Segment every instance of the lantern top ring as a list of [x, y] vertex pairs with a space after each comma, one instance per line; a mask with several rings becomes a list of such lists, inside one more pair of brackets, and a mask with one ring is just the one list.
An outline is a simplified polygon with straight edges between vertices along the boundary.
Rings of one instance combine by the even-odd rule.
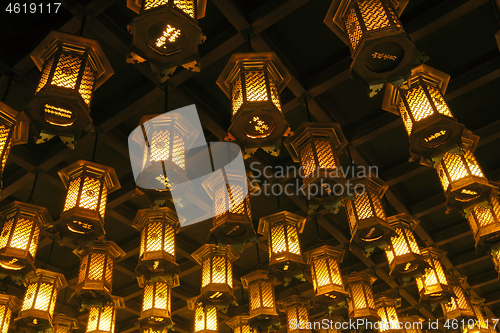
[[14, 201], [9, 204], [3, 207], [0, 213], [0, 217], [4, 219], [12, 212], [18, 209], [26, 213], [35, 214], [39, 214], [38, 219], [40, 223], [42, 228], [45, 228], [53, 226], [54, 222], [47, 208], [33, 205], [18, 201]]
[[59, 171], [57, 171], [65, 187], [67, 188], [69, 183], [74, 176], [79, 176], [83, 172], [87, 172], [91, 175], [95, 176], [99, 176], [105, 173], [105, 182], [108, 187], [108, 194], [120, 188], [121, 186], [118, 179], [116, 173], [112, 167], [109, 167], [92, 162], [84, 160], [80, 160], [75, 162]]
[[204, 258], [209, 255], [214, 255], [227, 256], [231, 262], [235, 261], [240, 256], [238, 252], [230, 245], [221, 246], [213, 244], [205, 244], [202, 246], [191, 255], [201, 266]]
[[57, 289], [61, 289], [67, 287], [67, 282], [65, 278], [64, 274], [53, 272], [48, 270], [40, 269], [36, 269], [36, 271], [33, 271], [27, 274], [24, 281], [25, 286], [31, 283], [36, 282], [40, 279], [47, 282], [55, 285]]

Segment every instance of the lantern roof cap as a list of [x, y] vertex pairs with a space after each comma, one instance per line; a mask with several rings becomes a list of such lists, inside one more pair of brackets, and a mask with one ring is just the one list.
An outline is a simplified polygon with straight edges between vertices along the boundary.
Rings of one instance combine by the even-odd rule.
[[304, 253], [304, 255], [307, 259], [306, 260], [309, 264], [312, 262], [313, 258], [318, 257], [326, 256], [330, 257], [334, 257], [339, 263], [342, 262], [345, 253], [345, 249], [338, 249], [330, 245], [323, 245], [321, 246], [311, 250]]
[[435, 247], [426, 247], [428, 248], [423, 248], [422, 247], [421, 252], [424, 257], [427, 256], [432, 256], [440, 258], [446, 254], [447, 252]]
[[78, 320], [67, 315], [63, 313], [58, 313], [60, 314], [55, 315], [53, 319], [53, 323], [54, 325], [60, 322], [66, 324], [74, 329], [79, 329]]
[[248, 53], [239, 53], [233, 54], [221, 73], [216, 82], [217, 84], [230, 99], [231, 97], [232, 77], [237, 73], [238, 65], [248, 63], [253, 69], [256, 63], [265, 63], [269, 65], [268, 70], [270, 70], [274, 77], [278, 92], [279, 93], [282, 91], [291, 79], [290, 75], [281, 61], [278, 57], [275, 52], [250, 52]]
[[382, 293], [378, 295], [374, 298], [376, 308], [387, 307], [392, 307], [390, 306], [397, 308], [401, 306], [401, 298], [394, 298], [386, 296], [384, 293]]
[[478, 306], [482, 306], [484, 304], [485, 300], [484, 298], [474, 297], [468, 297], [468, 298], [473, 305]]
[[101, 173], [105, 175], [106, 184], [108, 185], [108, 194], [120, 188], [121, 186], [115, 171], [114, 168], [88, 161], [84, 160], [80, 160], [73, 163], [59, 171], [57, 171], [65, 187], [67, 188], [72, 178], [71, 177], [75, 172], [81, 169], [86, 169], [94, 172]]
[[156, 218], [162, 216], [166, 217], [169, 220], [174, 224], [173, 226], [174, 230], [178, 230], [185, 220], [185, 216], [179, 219], [177, 213], [169, 207], [160, 207], [156, 209], [150, 209], [150, 208], [138, 210], [136, 215], [132, 223], [132, 227], [140, 231], [141, 231], [150, 218]]
[[16, 121], [16, 117], [21, 113], [3, 102], [0, 101], [0, 119], [5, 120], [10, 123], [12, 123], [11, 127], [12, 126], [14, 125]]
[[41, 71], [45, 62], [53, 53], [57, 49], [58, 45], [67, 45], [81, 48], [82, 46], [86, 48], [90, 51], [96, 67], [97, 73], [95, 90], [114, 74], [114, 72], [107, 58], [98, 41], [88, 38], [57, 31], [51, 31], [33, 51], [30, 56], [40, 71]]
[[11, 309], [14, 308], [18, 306], [20, 302], [19, 298], [15, 296], [2, 293], [0, 293], [0, 305], [5, 305]]
[[47, 208], [26, 203], [18, 201], [14, 201], [1, 208], [0, 217], [5, 219], [7, 214], [15, 210], [20, 210], [24, 212], [28, 212], [38, 214], [38, 220], [41, 224], [41, 227], [44, 228], [52, 226], [54, 222]]
[[[216, 191], [222, 186], [223, 187], [228, 186], [230, 183], [232, 187], [237, 184], [241, 184], [242, 186], [244, 196], [242, 197], [242, 201], [245, 199], [249, 192], [249, 184], [248, 175], [245, 170], [241, 170], [234, 168], [225, 168], [215, 171], [207, 178], [201, 184], [209, 196], [214, 200]], [[239, 204], [239, 202], [234, 202], [235, 205]], [[247, 188], [243, 187], [246, 183]]]
[[31, 272], [26, 275], [24, 283], [26, 285], [30, 282], [36, 281], [40, 278], [49, 280], [52, 281], [50, 282], [55, 284], [57, 289], [61, 289], [67, 287], [67, 282], [65, 278], [64, 274], [51, 271], [43, 269], [35, 269], [37, 270]]
[[[194, 0], [197, 1], [197, 19], [205, 18], [207, 0]], [[142, 0], [127, 0], [127, 7], [131, 10], [138, 14], [139, 14], [142, 6], [141, 5]]]
[[267, 235], [270, 225], [281, 222], [284, 222], [297, 225], [298, 233], [302, 233], [306, 222], [306, 217], [303, 217], [297, 214], [292, 213], [287, 211], [283, 211], [274, 214], [268, 215], [263, 217], [259, 219], [258, 233], [263, 235]]
[[277, 303], [279, 310], [283, 312], [288, 308], [295, 305], [301, 305], [306, 307], [309, 308], [311, 307], [311, 301], [312, 301], [310, 297], [306, 297], [299, 294], [293, 294], [281, 300], [278, 300]]
[[450, 274], [449, 276], [447, 273], [446, 277], [449, 283], [451, 284], [458, 285], [463, 288], [467, 278], [465, 276], [459, 275]]
[[402, 222], [408, 224], [411, 230], [414, 230], [420, 221], [420, 220], [409, 214], [409, 213], [404, 212], [402, 213], [390, 216], [387, 217], [387, 221], [391, 226], [395, 227], [401, 223]]
[[109, 253], [109, 254], [114, 260], [125, 255], [126, 254], [115, 242], [111, 241], [96, 241], [76, 249], [73, 251], [77, 256], [81, 258], [89, 252], [92, 251], [96, 251], [100, 252], [104, 251]]
[[244, 289], [247, 289], [252, 282], [258, 280], [267, 280], [273, 284], [274, 285], [278, 285], [279, 283], [276, 277], [270, 274], [269, 270], [265, 270], [261, 269], [262, 270], [256, 270], [242, 277], [241, 278], [241, 282]]
[[242, 322], [247, 322], [248, 324], [248, 321], [250, 318], [249, 314], [243, 314], [235, 316], [228, 320], [226, 322], [227, 325], [234, 330], [236, 328], [237, 328], [241, 321]]
[[192, 256], [201, 266], [203, 262], [203, 258], [211, 254], [227, 256], [231, 262], [235, 261], [240, 256], [236, 249], [230, 245], [226, 245], [204, 244], [192, 254]]
[[376, 277], [369, 273], [365, 272], [354, 272], [350, 274], [343, 276], [343, 280], [344, 279], [346, 284], [348, 284], [357, 280], [363, 280], [371, 285], [372, 284], [377, 280], [377, 277]]
[[377, 177], [359, 177], [350, 179], [349, 180], [352, 185], [354, 189], [356, 185], [361, 184], [364, 186], [365, 190], [368, 189], [376, 193], [380, 198], [384, 195], [388, 188], [389, 187], [384, 181]]

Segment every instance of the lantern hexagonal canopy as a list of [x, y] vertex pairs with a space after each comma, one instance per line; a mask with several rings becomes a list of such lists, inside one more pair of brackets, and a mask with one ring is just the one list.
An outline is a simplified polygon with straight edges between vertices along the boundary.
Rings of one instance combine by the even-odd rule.
[[218, 314], [217, 307], [213, 305], [205, 305], [201, 302], [195, 297], [187, 300], [188, 308], [189, 310], [194, 311], [194, 333], [219, 333]]
[[9, 327], [11, 322], [13, 309], [17, 308], [19, 303], [19, 299], [15, 296], [8, 295], [0, 292], [0, 332], [5, 333], [9, 332]]
[[386, 82], [401, 84], [409, 75], [412, 66], [423, 61], [424, 57], [417, 49], [405, 32], [399, 18], [409, 0], [333, 0], [325, 18], [324, 22], [350, 49], [353, 60], [351, 67], [351, 72], [359, 76], [370, 85], [370, 97], [378, 93]]
[[33, 99], [26, 109], [26, 113], [37, 130], [37, 143], [45, 142], [55, 136], [59, 136], [64, 143], [73, 148], [77, 136], [93, 122], [89, 115], [93, 92], [114, 73], [110, 64], [97, 41], [83, 37], [68, 34], [56, 31], [52, 31], [38, 46], [30, 55], [42, 74]]
[[423, 258], [427, 261], [429, 267], [423, 276], [416, 278], [416, 281], [420, 296], [420, 302], [430, 303], [432, 305], [444, 302], [449, 302], [453, 296], [453, 291], [449, 284], [442, 265], [440, 261], [441, 257], [445, 255], [446, 252], [436, 248], [430, 247], [421, 250]]
[[58, 225], [62, 234], [70, 238], [85, 242], [105, 233], [104, 228], [104, 219], [106, 208], [107, 198], [110, 193], [120, 188], [120, 184], [117, 176], [113, 168], [87, 161], [80, 160], [62, 169], [58, 173], [67, 191], [64, 205]]
[[249, 316], [244, 314], [240, 315], [235, 316], [227, 321], [226, 323], [233, 331], [233, 333], [254, 333], [254, 331], [251, 327], [249, 321]]
[[348, 302], [348, 314], [350, 319], [353, 320], [360, 318], [375, 321], [379, 321], [380, 319], [374, 300], [372, 285], [376, 280], [377, 278], [368, 273], [354, 272], [344, 277], [344, 281], [346, 285], [346, 288], [349, 294]]
[[41, 233], [43, 229], [53, 224], [53, 220], [46, 208], [33, 205], [21, 202], [16, 201], [4, 206], [0, 212], [0, 216], [4, 222], [0, 236], [0, 267], [8, 272], [19, 271], [18, 274], [24, 274], [28, 271], [35, 270], [34, 264]]
[[454, 319], [467, 321], [467, 319], [475, 317], [471, 303], [469, 298], [464, 288], [464, 284], [467, 278], [459, 275], [447, 275], [448, 282], [452, 290], [455, 297], [451, 298], [450, 302], [446, 303], [441, 303], [442, 308], [445, 320], [452, 320]]
[[[308, 324], [310, 324], [309, 315], [309, 308], [311, 308], [311, 299], [309, 298], [294, 294], [285, 298], [278, 302], [278, 307], [281, 312], [285, 312], [286, 316], [287, 326], [287, 333], [311, 333], [312, 331]], [[292, 324], [296, 322], [296, 325]]]
[[231, 124], [226, 141], [236, 141], [242, 148], [245, 159], [252, 155], [257, 149], [261, 148], [272, 155], [279, 156], [281, 137], [289, 135], [289, 126], [282, 112], [279, 95], [291, 78], [284, 66], [274, 52], [254, 52], [248, 53], [233, 54], [231, 58], [217, 80], [218, 85], [232, 102], [232, 117]]
[[379, 323], [379, 333], [402, 333], [402, 329], [400, 329], [399, 320], [396, 308], [401, 307], [401, 299], [393, 299], [385, 296], [383, 294], [375, 299], [375, 305], [377, 309], [380, 318]]
[[488, 248], [497, 244], [500, 240], [500, 201], [497, 195], [490, 195], [487, 200], [464, 209], [465, 215], [468, 221], [477, 247], [481, 247]]
[[86, 333], [114, 333], [116, 324], [116, 314], [118, 309], [125, 307], [123, 297], [112, 296], [112, 301], [106, 304], [99, 306], [92, 305], [89, 307], [88, 318], [87, 322]]
[[78, 320], [75, 319], [65, 315], [66, 314], [60, 313], [59, 314], [54, 316], [53, 321], [54, 332], [57, 333], [73, 333], [74, 331], [75, 330], [79, 328], [78, 324]]
[[155, 329], [170, 328], [173, 324], [171, 310], [171, 291], [172, 285], [160, 278], [154, 278], [156, 279], [146, 282], [144, 286], [141, 314], [139, 321], [141, 328], [150, 328]]
[[127, 7], [139, 14], [128, 26], [128, 30], [133, 37], [131, 51], [126, 61], [130, 63], [137, 63], [148, 61], [153, 71], [160, 81], [164, 82], [171, 76], [178, 66], [182, 66], [187, 69], [196, 72], [200, 72], [198, 46], [206, 40], [198, 25], [198, 19], [205, 17], [206, 0], [186, 0], [166, 1], [144, 0], [127, 0]]

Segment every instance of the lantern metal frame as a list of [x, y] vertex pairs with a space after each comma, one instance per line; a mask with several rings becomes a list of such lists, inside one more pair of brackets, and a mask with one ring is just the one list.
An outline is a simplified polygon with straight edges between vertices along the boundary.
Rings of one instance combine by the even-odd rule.
[[494, 267], [498, 274], [498, 278], [500, 281], [500, 246], [498, 245], [494, 246], [496, 247], [492, 247], [490, 251], [489, 251], [493, 261]]
[[500, 241], [500, 199], [496, 193], [491, 195], [484, 201], [465, 208], [464, 212], [472, 232], [475, 242], [475, 246], [481, 248], [486, 248], [495, 247]]
[[269, 268], [272, 273], [282, 280], [286, 280], [290, 277], [296, 276], [302, 272], [306, 266], [303, 260], [299, 236], [302, 232], [306, 222], [306, 218], [296, 214], [287, 211], [283, 211], [260, 218], [258, 229], [258, 233], [262, 235], [267, 236], [269, 253]]
[[[156, 329], [171, 328], [174, 324], [172, 319], [171, 308], [172, 285], [168, 282], [160, 278], [155, 278], [144, 285], [143, 300], [142, 302], [141, 315], [138, 321], [142, 329], [143, 328], [151, 328]], [[151, 307], [145, 310], [146, 304]]]
[[[205, 16], [207, 0], [166, 1], [162, 2], [146, 0], [127, 0], [127, 7], [138, 14], [127, 27], [129, 32], [132, 36], [131, 50], [127, 58], [127, 63], [139, 63], [148, 61], [154, 73], [162, 83], [169, 79], [179, 65], [193, 72], [200, 72], [198, 46], [205, 42], [206, 38], [198, 25], [198, 20]], [[170, 43], [170, 50], [166, 52], [161, 51], [149, 44], [148, 40], [152, 29], [156, 31], [159, 25], [164, 26], [161, 30], [164, 44]]]
[[452, 319], [465, 320], [475, 317], [472, 306], [470, 303], [470, 300], [465, 290], [465, 286], [466, 278], [462, 276], [458, 275], [448, 275], [447, 278], [454, 295], [448, 303], [441, 303], [441, 305], [445, 320], [454, 320]]
[[226, 321], [226, 323], [233, 331], [233, 333], [254, 333], [254, 332], [250, 325], [250, 320], [249, 316], [245, 314], [241, 314], [233, 317], [230, 319]]
[[418, 50], [404, 30], [399, 18], [409, 0], [379, 0], [369, 1], [369, 5], [362, 5], [366, 1], [352, 0], [333, 0], [325, 18], [324, 23], [349, 47], [353, 61], [351, 65], [351, 76], [354, 72], [370, 85], [370, 98], [378, 93], [386, 82], [401, 84], [410, 74], [411, 67], [423, 61], [424, 57]]
[[37, 143], [42, 143], [57, 135], [67, 145], [73, 149], [77, 138], [82, 130], [92, 124], [92, 120], [89, 115], [93, 92], [106, 81], [114, 72], [99, 43], [95, 40], [56, 31], [52, 31], [35, 49], [31, 54], [31, 58], [42, 73], [40, 81], [32, 100], [26, 109], [26, 113], [38, 131]]
[[400, 276], [405, 280], [409, 280], [409, 278], [421, 276], [425, 273], [425, 269], [429, 267], [428, 263], [423, 258], [418, 244], [415, 238], [413, 231], [420, 221], [407, 213], [401, 213], [387, 218], [389, 225], [395, 230], [396, 234], [395, 236], [391, 237], [391, 246], [386, 249], [385, 251], [390, 270], [390, 275], [395, 276]]
[[[399, 328], [400, 319], [399, 318], [396, 309], [401, 306], [401, 299], [399, 298], [394, 299], [381, 294], [375, 300], [375, 305], [377, 309], [378, 314], [380, 318], [379, 325], [379, 333], [402, 333], [402, 329]], [[398, 325], [395, 327], [393, 326]]]
[[[114, 333], [116, 325], [116, 316], [117, 310], [126, 307], [124, 302], [123, 297], [113, 296], [111, 301], [101, 306], [91, 305], [89, 307], [87, 324], [86, 328], [85, 333]], [[109, 324], [105, 322], [105, 327], [101, 326], [101, 319], [103, 319], [103, 313], [104, 315], [104, 320], [109, 319]], [[89, 328], [90, 324], [92, 326]]]
[[225, 246], [210, 244], [204, 244], [191, 255], [202, 268], [201, 294], [197, 300], [206, 305], [215, 305], [219, 307], [225, 307], [231, 304], [235, 303], [236, 299], [234, 295], [233, 286], [233, 263], [240, 255], [230, 244]]
[[[291, 132], [283, 114], [279, 95], [292, 78], [282, 63], [274, 52], [252, 52], [246, 53], [233, 54], [229, 61], [216, 81], [218, 85], [232, 102], [232, 118], [226, 141], [236, 141], [242, 148], [245, 160], [249, 157], [259, 148], [274, 156], [279, 155], [282, 136], [289, 136]], [[255, 133], [249, 133], [246, 128], [249, 124], [253, 124]]]
[[[490, 333], [491, 325], [489, 328], [489, 322], [486, 321], [487, 317], [483, 313], [482, 308], [485, 300], [481, 298], [469, 297], [469, 301], [472, 307], [474, 314], [475, 319], [474, 322], [474, 328], [470, 328], [467, 324], [463, 330], [462, 328], [462, 333]], [[493, 332], [496, 332], [496, 329], [493, 329]]]
[[20, 300], [16, 296], [8, 295], [0, 292], [0, 332], [5, 333], [9, 332], [9, 328], [12, 318], [13, 311], [18, 307]]
[[54, 316], [53, 321], [54, 332], [57, 333], [71, 333], [75, 330], [79, 328], [78, 321], [78, 320], [65, 315], [66, 314], [60, 313], [59, 314]]
[[[297, 294], [293, 294], [277, 302], [278, 308], [281, 312], [286, 312], [287, 329], [287, 333], [310, 333], [313, 331], [309, 328], [300, 328], [300, 323], [304, 323], [306, 326], [310, 322], [309, 315], [309, 310], [312, 306], [311, 299]], [[291, 328], [291, 322], [295, 319], [296, 321], [296, 328], [294, 329]]]
[[[205, 305], [198, 300], [198, 296], [187, 300], [188, 309], [194, 312], [194, 333], [219, 333], [218, 314], [218, 308], [214, 305]], [[200, 326], [200, 322], [202, 322], [202, 326]]]
[[[35, 258], [41, 234], [44, 229], [52, 226], [54, 222], [49, 212], [46, 208], [33, 205], [17, 201], [15, 201], [3, 207], [0, 212], [0, 216], [4, 223], [0, 237], [0, 266], [3, 273], [14, 274], [16, 270], [18, 275], [23, 275], [30, 271], [35, 270]], [[29, 233], [27, 238], [23, 233]]]
[[[446, 253], [446, 252], [434, 247], [430, 247], [422, 249], [421, 248], [422, 256], [430, 266], [426, 270], [426, 272], [423, 276], [416, 278], [417, 285], [420, 297], [420, 302], [427, 303], [433, 306], [434, 305], [444, 302], [449, 302], [454, 295], [451, 287], [449, 284], [440, 260]], [[431, 281], [434, 284], [428, 285], [427, 279], [431, 274], [433, 275]]]
[[345, 289], [340, 268], [340, 264], [343, 259], [345, 251], [343, 250], [338, 250], [331, 246], [327, 245], [323, 245], [313, 250], [306, 252], [304, 255], [310, 268], [311, 276], [315, 294], [315, 303], [322, 303], [330, 305], [334, 305], [342, 302], [347, 298], [348, 294]]
[[[372, 284], [378, 279], [369, 273], [355, 272], [343, 277], [349, 296], [347, 300], [348, 306], [348, 315], [351, 320], [361, 318], [373, 321], [379, 321], [380, 319], [378, 312], [375, 306], [375, 302], [372, 288]], [[363, 301], [362, 303], [354, 299], [357, 297], [363, 297]], [[357, 309], [359, 304], [364, 304], [362, 308]]]
[[58, 173], [66, 189], [66, 197], [63, 211], [58, 222], [59, 228], [62, 234], [66, 237], [74, 239], [86, 243], [88, 239], [93, 239], [98, 236], [105, 234], [104, 225], [104, 221], [105, 211], [109, 194], [121, 187], [117, 176], [113, 168], [84, 160], [80, 160], [57, 172]]

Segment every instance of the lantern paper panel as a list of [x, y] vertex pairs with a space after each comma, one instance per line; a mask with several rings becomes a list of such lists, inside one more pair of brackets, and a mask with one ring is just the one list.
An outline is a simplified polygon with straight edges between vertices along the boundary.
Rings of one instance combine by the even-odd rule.
[[[17, 111], [11, 108], [7, 105], [0, 101], [0, 180], [3, 179], [3, 172], [12, 146], [15, 138], [14, 136], [16, 124], [16, 119]], [[0, 196], [1, 194], [1, 187], [0, 189]]]
[[436, 248], [429, 247], [421, 250], [423, 257], [429, 265], [423, 276], [416, 278], [416, 281], [420, 297], [420, 302], [430, 303], [432, 305], [444, 302], [449, 302], [453, 296], [453, 291], [449, 284], [442, 265], [440, 261], [441, 257], [445, 255], [445, 252]]
[[413, 230], [420, 221], [407, 213], [403, 213], [397, 215], [391, 216], [387, 219], [390, 226], [395, 230], [396, 234], [395, 236], [391, 237], [391, 246], [385, 249], [386, 256], [389, 264], [390, 271], [390, 275], [395, 276], [399, 276], [408, 281], [410, 277], [417, 277], [423, 275], [428, 266], [427, 262], [423, 259], [420, 249], [414, 235]]
[[402, 333], [402, 330], [400, 328], [400, 320], [399, 320], [396, 308], [401, 306], [401, 299], [393, 299], [382, 295], [375, 300], [375, 305], [377, 309], [378, 314], [380, 318], [379, 325], [379, 333]]
[[194, 333], [219, 333], [218, 318], [217, 307], [212, 305], [203, 305], [203, 303], [198, 301], [196, 297], [188, 300], [188, 309], [194, 312]]
[[292, 295], [278, 302], [279, 309], [286, 314], [287, 328], [287, 333], [311, 333], [312, 331], [310, 326], [309, 313], [309, 308], [311, 308], [311, 299], [297, 295]]
[[199, 300], [205, 304], [209, 304], [224, 307], [235, 302], [235, 298], [233, 292], [233, 263], [239, 256], [238, 252], [230, 245], [222, 246], [211, 244], [205, 244], [193, 253], [192, 256], [202, 267], [202, 273], [201, 294]]
[[364, 250], [366, 255], [369, 256], [377, 246], [383, 249], [390, 245], [390, 241], [395, 232], [388, 223], [381, 199], [388, 187], [387, 185], [377, 178], [358, 178], [351, 181], [353, 197], [348, 197], [343, 199], [343, 205], [345, 206], [351, 233], [351, 243], [355, 243]]
[[171, 327], [173, 323], [171, 316], [171, 290], [172, 286], [167, 282], [160, 279], [156, 279], [144, 285], [143, 297], [141, 315], [139, 321], [142, 327], [160, 329], [158, 328]]
[[343, 317], [335, 316], [331, 316], [327, 315], [319, 319], [320, 324], [321, 323], [327, 323], [327, 325], [326, 326], [322, 324], [318, 331], [320, 332], [318, 333], [341, 333], [342, 329], [342, 325], [345, 321]]
[[350, 70], [370, 85], [370, 97], [378, 93], [385, 83], [401, 84], [410, 74], [411, 67], [422, 62], [426, 59], [417, 49], [405, 32], [399, 18], [406, 5], [407, 1], [375, 0], [333, 0], [324, 21], [345, 44], [349, 46], [353, 60]]
[[85, 333], [114, 333], [116, 325], [116, 314], [117, 310], [124, 307], [124, 303], [123, 298], [119, 297], [113, 296], [112, 301], [109, 303], [102, 306], [96, 306], [92, 305], [89, 307], [87, 325]]
[[104, 228], [104, 220], [108, 195], [121, 187], [117, 176], [113, 168], [87, 161], [80, 160], [62, 169], [58, 173], [66, 189], [66, 196], [63, 209], [59, 223], [60, 229], [64, 236], [85, 243], [89, 240], [105, 233]]
[[133, 37], [131, 52], [127, 58], [128, 63], [137, 63], [148, 61], [153, 71], [160, 81], [164, 82], [173, 74], [177, 67], [181, 66], [195, 72], [200, 72], [198, 47], [206, 40], [198, 24], [198, 19], [203, 18], [205, 14], [206, 0], [201, 1], [191, 0], [160, 1], [152, 0], [127, 0], [127, 7], [139, 14], [128, 26], [128, 31]]
[[9, 295], [4, 294], [0, 294], [0, 333], [8, 333], [12, 317], [12, 313], [14, 309], [18, 307], [19, 300], [17, 297]]
[[274, 156], [278, 156], [280, 151], [281, 137], [290, 135], [289, 126], [282, 112], [281, 103], [279, 95], [291, 78], [283, 65], [274, 52], [234, 53], [217, 80], [218, 85], [232, 102], [232, 121], [226, 141], [235, 141], [242, 147], [245, 159], [252, 155], [259, 147]]
[[402, 329], [403, 333], [423, 333], [422, 328], [423, 330], [423, 322], [426, 320], [416, 315], [408, 316], [407, 314], [406, 316], [402, 316], [401, 315], [400, 320], [402, 324]]
[[37, 250], [42, 230], [47, 227], [53, 225], [53, 220], [46, 208], [15, 201], [3, 207], [0, 212], [0, 216], [4, 222], [0, 238], [0, 266], [5, 272], [20, 271], [17, 273], [22, 274], [35, 269], [34, 264]]
[[334, 305], [344, 301], [347, 296], [342, 278], [341, 270], [339, 266], [343, 259], [344, 251], [340, 251], [329, 245], [324, 245], [306, 253], [307, 262], [310, 268], [315, 295], [315, 302], [321, 303], [325, 303], [329, 305]]
[[483, 309], [484, 299], [478, 298], [469, 297], [469, 301], [472, 307], [474, 314], [474, 319], [469, 322], [467, 321], [464, 328], [460, 328], [462, 333], [487, 333], [496, 332], [496, 329], [494, 328], [496, 320], [489, 320], [484, 316]]
[[344, 277], [344, 283], [346, 284], [346, 288], [349, 295], [348, 302], [348, 314], [350, 319], [354, 320], [358, 318], [375, 321], [379, 321], [380, 319], [375, 303], [372, 289], [372, 285], [376, 280], [376, 278], [369, 274], [365, 273], [353, 273]]
[[53, 315], [59, 290], [68, 286], [66, 280], [63, 274], [53, 272], [41, 269], [36, 270], [27, 274], [24, 282], [26, 289], [21, 307], [18, 316], [15, 320], [18, 327], [24, 327], [32, 329], [39, 329], [52, 328]]
[[233, 333], [258, 333], [250, 326], [249, 317], [248, 315], [237, 315], [227, 321], [226, 324], [232, 329]]
[[73, 333], [74, 331], [75, 330], [79, 328], [78, 324], [78, 320], [75, 319], [67, 316], [62, 313], [59, 314], [55, 316], [54, 315], [53, 324], [53, 332], [56, 333]]
[[305, 264], [302, 258], [301, 245], [300, 247], [299, 235], [304, 229], [306, 218], [296, 214], [285, 211], [277, 213], [260, 218], [258, 229], [259, 234], [267, 236], [269, 252], [269, 266], [272, 272], [280, 278], [285, 280], [292, 276], [296, 276], [299, 272], [305, 268]]
[[138, 211], [133, 221], [132, 226], [141, 232], [141, 238], [139, 254], [139, 262], [136, 271], [139, 275], [144, 275], [146, 279], [156, 276], [160, 276], [164, 279], [168, 278], [172, 285], [178, 285], [178, 279], [179, 269], [175, 257], [175, 249], [176, 233], [179, 228], [179, 220], [175, 211], [167, 207], [161, 207], [155, 210], [151, 209], [142, 209]]
[[113, 74], [113, 69], [97, 41], [79, 36], [53, 31], [35, 49], [30, 56], [42, 73], [33, 98], [26, 110], [27, 115], [37, 129], [37, 143], [42, 143], [58, 135], [64, 143], [73, 148], [79, 133], [93, 123], [89, 115], [93, 92]]
[[474, 313], [469, 299], [464, 290], [464, 285], [466, 278], [458, 275], [448, 275], [447, 278], [452, 291], [455, 297], [451, 298], [450, 302], [446, 303], [441, 303], [441, 305], [445, 319], [449, 320], [456, 319], [462, 320], [462, 319], [466, 320], [474, 317]]
[[118, 258], [124, 256], [125, 252], [112, 241], [103, 242], [97, 241], [90, 245], [74, 252], [80, 257], [79, 275], [77, 280], [75, 292], [72, 296], [76, 296], [79, 301], [84, 304], [90, 303], [93, 304], [99, 303], [104, 304], [111, 301], [111, 297], [114, 261]]
[[490, 248], [500, 241], [500, 202], [497, 194], [488, 196], [487, 200], [464, 209], [465, 215], [468, 221], [477, 247], [483, 247]]

